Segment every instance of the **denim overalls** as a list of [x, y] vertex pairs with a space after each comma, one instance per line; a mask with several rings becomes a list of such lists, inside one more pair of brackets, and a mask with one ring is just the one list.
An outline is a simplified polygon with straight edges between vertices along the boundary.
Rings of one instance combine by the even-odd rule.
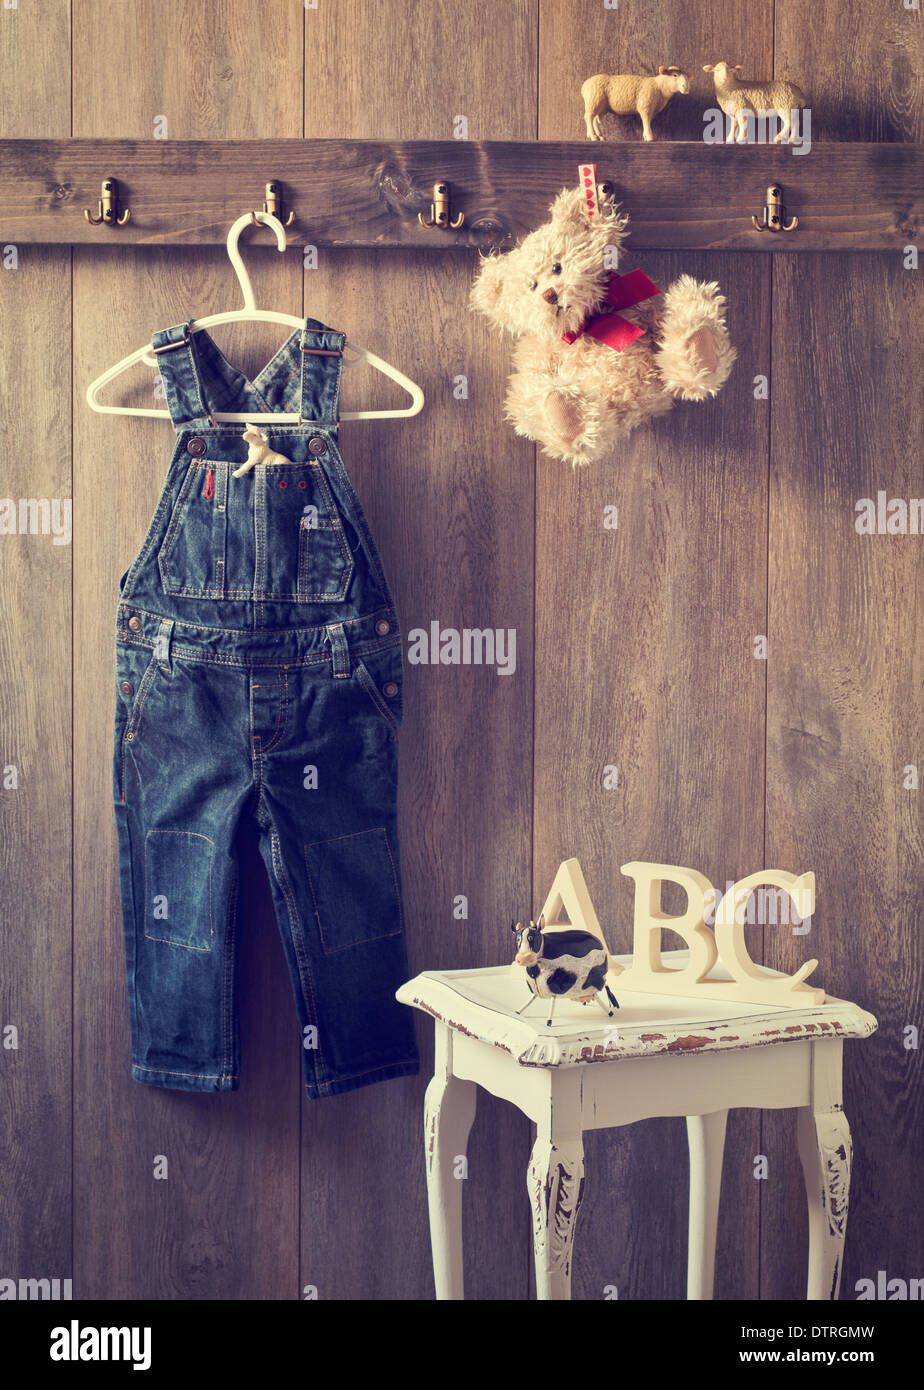
[[[297, 1005], [304, 1079], [308, 1098], [327, 1096], [420, 1070], [411, 1014], [394, 996], [408, 976], [396, 825], [397, 735], [401, 719], [402, 652], [397, 613], [371, 534], [337, 448], [338, 407], [344, 335], [307, 318], [251, 383], [231, 365], [204, 330], [191, 335], [187, 324], [159, 332], [152, 339], [177, 437], [164, 488], [141, 551], [121, 581], [117, 623], [114, 786], [132, 1040], [132, 1077], [144, 1084], [195, 1091], [236, 1090], [240, 1061], [235, 986], [237, 864], [233, 839], [245, 816], [256, 820]], [[300, 424], [259, 425], [273, 454], [235, 478], [248, 453], [243, 424], [215, 424], [210, 411], [271, 412], [299, 412]]]

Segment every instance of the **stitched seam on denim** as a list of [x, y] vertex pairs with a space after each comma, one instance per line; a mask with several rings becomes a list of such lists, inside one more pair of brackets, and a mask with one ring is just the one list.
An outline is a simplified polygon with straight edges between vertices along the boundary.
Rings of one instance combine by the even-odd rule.
[[192, 494], [194, 484], [198, 479], [199, 472], [202, 466], [198, 461], [193, 461], [188, 468], [186, 478], [178, 496], [163, 543], [158, 554], [158, 561], [165, 590], [172, 593], [178, 591], [178, 584], [171, 574], [169, 562]]
[[[356, 566], [345, 540], [341, 519], [319, 460], [310, 460], [308, 466], [315, 468], [317, 473], [318, 490], [322, 497], [327, 514], [327, 524], [309, 528], [300, 527], [298, 558], [297, 592], [294, 597], [301, 601], [341, 601], [348, 589]], [[311, 555], [310, 534], [312, 529], [323, 529], [337, 534], [343, 560], [343, 572], [339, 587], [333, 591], [309, 592]], [[289, 595], [273, 595], [273, 597], [289, 597]]]
[[[257, 794], [257, 800], [254, 807], [253, 816], [259, 821], [259, 813], [262, 803], [262, 756], [261, 737], [252, 732], [252, 763], [254, 771], [254, 777]], [[251, 694], [251, 732], [253, 729], [252, 694]]]
[[[314, 994], [308, 963], [308, 954], [296, 902], [282, 862], [281, 847], [274, 822], [270, 816], [271, 857], [276, 877], [287, 903], [289, 913], [290, 933], [298, 938], [294, 943], [296, 960], [298, 965], [299, 978], [307, 987], [311, 1002], [311, 1012], [316, 1025], [320, 1024], [320, 1018]], [[318, 1026], [318, 1047], [314, 1050], [313, 1064], [316, 1080], [315, 1084], [321, 1084], [318, 1078], [321, 1072], [322, 1049], [320, 1044], [321, 1030]]]
[[[198, 832], [167, 830], [149, 830], [145, 836], [145, 888], [143, 921], [145, 925], [144, 935], [147, 939], [164, 944], [168, 944], [202, 953], [208, 953], [212, 950], [213, 930], [212, 905], [212, 869], [215, 845], [211, 839]], [[168, 834], [177, 835], [181, 834], [206, 840], [211, 847], [209, 863], [209, 912], [210, 942], [207, 947], [194, 946], [168, 938], [151, 937], [146, 929], [148, 897], [147, 843], [152, 834], [164, 835]]]
[[[287, 340], [283, 343], [270, 360], [248, 383], [258, 392], [265, 403], [271, 404], [266, 394], [266, 389], [273, 386], [272, 381], [265, 381], [262, 385], [258, 384], [262, 378], [272, 374], [272, 370], [278, 359], [291, 350], [293, 343], [298, 335], [299, 341], [304, 329], [294, 329]], [[283, 382], [288, 382], [297, 369], [293, 367]]]
[[[170, 568], [170, 560], [193, 493], [193, 485], [187, 489], [181, 489], [165, 538], [158, 555], [158, 563], [165, 592], [172, 595], [205, 597], [215, 599], [227, 597], [218, 582], [217, 576], [209, 587], [196, 587], [183, 584], [172, 575]], [[206, 460], [198, 460], [191, 465], [187, 475], [195, 473], [194, 484], [198, 484], [201, 470], [214, 465]], [[248, 597], [246, 592], [236, 596]], [[227, 516], [224, 524], [227, 528]]]
[[152, 654], [130, 713], [129, 721], [123, 735], [123, 750], [126, 742], [133, 741], [140, 729], [144, 704], [156, 676], [159, 665], [155, 652], [156, 650], [152, 642], [151, 647]]
[[221, 1074], [190, 1073], [160, 1068], [148, 1068], [136, 1063], [131, 1063], [132, 1067], [137, 1070], [148, 1072], [152, 1074], [174, 1075], [202, 1079], [224, 1079]]
[[341, 483], [346, 494], [354, 525], [372, 563], [373, 575], [379, 590], [389, 606], [394, 607], [394, 603], [377, 546], [373, 535], [336, 440], [332, 440], [332, 459], [338, 471]]
[[[327, 840], [305, 843], [303, 849], [307, 877], [315, 908], [315, 917], [318, 924], [319, 934], [326, 954], [334, 954], [352, 947], [401, 935], [404, 929], [403, 909], [396, 871], [388, 842], [387, 829], [383, 826], [359, 832], [353, 832]], [[365, 835], [375, 834], [379, 832], [383, 834], [386, 848], [392, 868], [393, 878], [399, 910], [399, 919], [401, 923], [398, 930], [352, 941], [343, 946], [327, 946], [307, 853], [309, 848], [337, 842], [344, 839]]]
[[[193, 418], [210, 417], [211, 413], [204, 402], [199, 375], [199, 366], [192, 340], [193, 332], [189, 331], [186, 346], [188, 362], [183, 365], [188, 365], [192, 376], [199, 408], [199, 415]], [[178, 370], [178, 375], [182, 375], [182, 366]], [[184, 380], [184, 394], [186, 394], [186, 384]]]
[[408, 1057], [405, 1061], [389, 1063], [375, 1068], [356, 1073], [339, 1073], [328, 1081], [321, 1084], [325, 1089], [334, 1086], [340, 1081], [355, 1079], [364, 1076], [369, 1076], [377, 1074], [382, 1071], [390, 1070], [397, 1067], [412, 1066], [419, 1066], [419, 1057]]
[[343, 571], [347, 577], [343, 592], [329, 593], [300, 594], [291, 592], [263, 591], [259, 594], [254, 590], [221, 590], [214, 584], [206, 588], [187, 586], [170, 588], [167, 592], [173, 596], [206, 598], [211, 600], [226, 599], [253, 600], [255, 604], [263, 608], [274, 602], [343, 602], [355, 565], [351, 559]]
[[[249, 638], [261, 629], [248, 628], [244, 629], [219, 627], [213, 625], [185, 623], [179, 620], [175, 622], [175, 628], [197, 631], [226, 633], [236, 636], [246, 633]], [[371, 621], [381, 613], [393, 612], [393, 605], [383, 605], [367, 613], [342, 620], [345, 626]], [[302, 634], [315, 632], [322, 633], [326, 631], [330, 621], [329, 617], [320, 623], [285, 630], [297, 634]], [[152, 619], [159, 624], [163, 619], [164, 615], [143, 608], [136, 604], [123, 604], [123, 606]], [[280, 629], [265, 629], [270, 636], [277, 637]]]
[[379, 693], [373, 677], [361, 660], [357, 660], [356, 669], [360, 685], [393, 732], [397, 732], [400, 726], [397, 718], [384, 703]]
[[258, 464], [253, 471], [254, 494], [253, 501], [255, 528], [255, 546], [253, 592], [254, 600], [262, 598], [266, 580], [266, 484], [265, 465]]
[[271, 752], [278, 747], [287, 730], [288, 712], [288, 693], [287, 668], [283, 665], [281, 672], [282, 718], [276, 730], [273, 740], [267, 744], [263, 744], [261, 739], [261, 755]]
[[[156, 509], [140, 551], [130, 568], [126, 576], [126, 581], [119, 598], [120, 605], [124, 604], [138, 573], [147, 561], [153, 549], [162, 521], [167, 509], [168, 499], [165, 480]], [[167, 472], [173, 465], [174, 460], [172, 457]]]
[[[171, 647], [171, 657], [189, 662], [208, 664], [221, 664], [243, 670], [265, 667], [272, 669], [289, 667], [296, 669], [318, 665], [329, 665], [332, 661], [330, 655], [294, 658], [289, 656], [273, 663], [261, 655], [251, 659], [203, 655], [201, 649], [185, 647], [181, 644], [173, 643]], [[380, 644], [361, 643], [350, 648], [354, 656], [373, 655], [380, 651], [399, 644], [391, 642]], [[143, 640], [135, 642], [126, 641], [124, 645], [136, 648], [150, 649], [154, 643]]]

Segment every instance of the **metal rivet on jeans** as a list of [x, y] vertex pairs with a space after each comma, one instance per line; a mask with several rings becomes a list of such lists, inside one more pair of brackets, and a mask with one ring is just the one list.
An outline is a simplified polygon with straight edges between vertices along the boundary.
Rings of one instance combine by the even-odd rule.
[[387, 698], [394, 698], [398, 693], [398, 686], [393, 682], [388, 682], [383, 685], [383, 692]]
[[133, 695], [134, 691], [133, 685], [127, 681], [122, 681], [120, 684], [120, 689], [123, 694], [127, 696]]
[[388, 634], [390, 630], [390, 623], [385, 619], [377, 621], [375, 629], [377, 634], [383, 636]]
[[128, 621], [128, 627], [133, 631], [138, 632], [142, 627], [142, 619], [137, 615], [132, 615]]
[[198, 436], [193, 436], [188, 442], [186, 447], [189, 454], [199, 458], [206, 453], [207, 446], [205, 439]]
[[312, 436], [309, 441], [309, 449], [315, 454], [319, 455], [324, 454], [327, 450], [327, 442], [322, 436]]

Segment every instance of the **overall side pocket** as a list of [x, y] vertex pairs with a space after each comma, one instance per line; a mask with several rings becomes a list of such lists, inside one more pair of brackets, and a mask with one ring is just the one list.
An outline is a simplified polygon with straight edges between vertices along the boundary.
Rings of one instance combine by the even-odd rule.
[[394, 734], [398, 733], [403, 717], [402, 685], [403, 671], [401, 648], [397, 643], [355, 659], [354, 675], [373, 707]]
[[157, 657], [146, 649], [119, 645], [116, 655], [115, 774], [114, 784], [115, 798], [119, 803], [125, 800], [125, 759], [139, 733], [142, 724], [144, 705], [157, 674]]

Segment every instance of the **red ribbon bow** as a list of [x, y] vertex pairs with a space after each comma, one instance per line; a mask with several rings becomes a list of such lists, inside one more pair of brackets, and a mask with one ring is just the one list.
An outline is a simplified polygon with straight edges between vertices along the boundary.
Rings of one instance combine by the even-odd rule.
[[[589, 335], [619, 353], [647, 330], [632, 323], [617, 312], [604, 312], [598, 311], [587, 318], [581, 328], [574, 332], [567, 332], [560, 335], [566, 343], [571, 344], [584, 334]], [[623, 275], [611, 274], [604, 303], [612, 310], [628, 308], [660, 293], [659, 289], [639, 268]]]

